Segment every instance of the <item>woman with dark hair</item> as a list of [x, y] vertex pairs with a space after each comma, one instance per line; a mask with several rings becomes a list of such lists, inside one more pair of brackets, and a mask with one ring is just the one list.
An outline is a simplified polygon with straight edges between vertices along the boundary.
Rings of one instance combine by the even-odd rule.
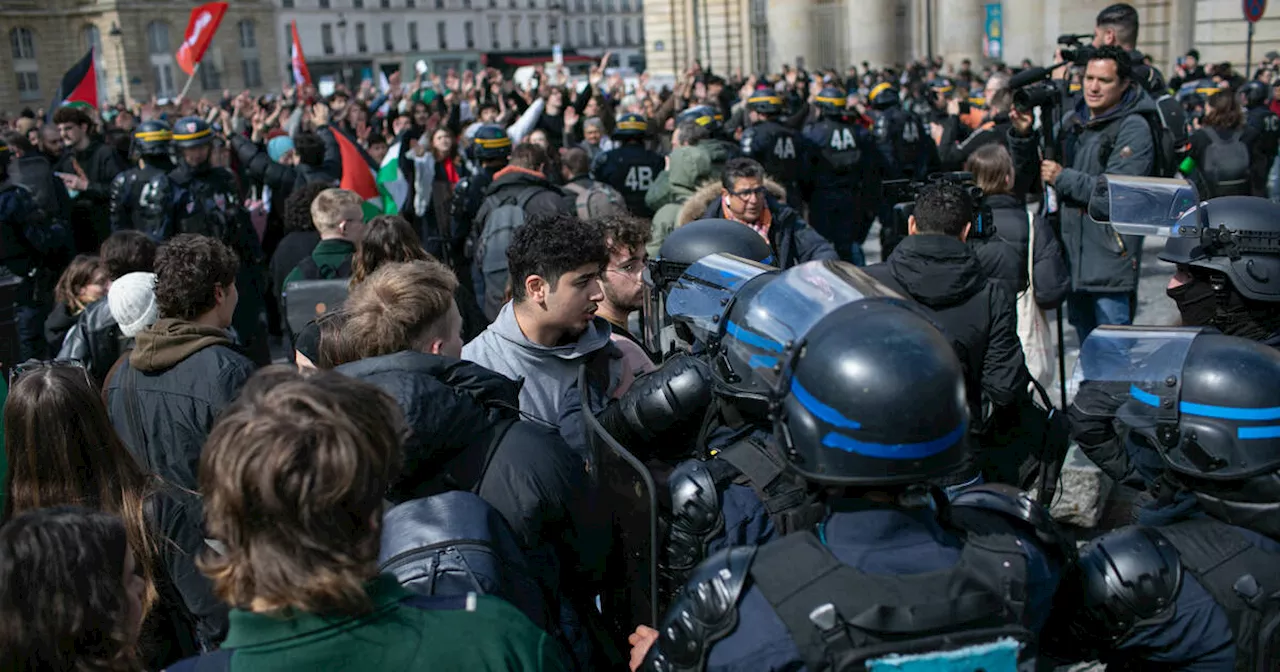
[[125, 524], [115, 516], [76, 506], [34, 510], [16, 517], [0, 529], [0, 670], [60, 670], [129, 671], [145, 669], [137, 653], [139, 627], [143, 617], [146, 583], [141, 575]]
[[45, 323], [45, 337], [49, 344], [50, 352], [58, 352], [61, 348], [66, 335], [86, 307], [105, 296], [111, 284], [106, 272], [100, 263], [99, 257], [90, 255], [77, 255], [61, 275], [54, 289], [55, 304]]
[[[349, 286], [352, 290], [383, 264], [427, 260], [434, 260], [433, 256], [424, 249], [420, 239], [411, 226], [404, 218], [394, 215], [382, 215], [370, 220], [366, 225], [365, 236], [358, 246], [352, 262], [352, 275]], [[459, 283], [454, 294], [462, 317], [464, 342], [473, 338], [485, 329], [488, 325], [467, 283]]]
[[226, 607], [214, 598], [209, 581], [194, 568], [195, 555], [204, 547], [198, 500], [144, 472], [120, 440], [86, 370], [79, 366], [55, 363], [35, 363], [17, 366], [3, 411], [7, 469], [3, 521], [9, 521], [27, 510], [75, 503], [121, 517], [139, 562], [139, 573], [146, 582], [142, 646], [147, 666], [158, 668], [220, 641], [226, 632]]
[[1266, 196], [1266, 175], [1270, 166], [1265, 163], [1265, 153], [1256, 147], [1260, 136], [1258, 130], [1246, 124], [1244, 112], [1236, 96], [1230, 90], [1223, 90], [1209, 95], [1203, 119], [1190, 140], [1189, 162], [1184, 161], [1183, 172], [1194, 181], [1202, 199], [1234, 195]]

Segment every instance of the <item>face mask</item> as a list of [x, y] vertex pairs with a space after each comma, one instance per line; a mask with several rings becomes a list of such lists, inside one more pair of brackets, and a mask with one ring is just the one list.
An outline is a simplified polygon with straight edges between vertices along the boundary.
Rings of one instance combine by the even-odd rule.
[[1176, 303], [1182, 319], [1183, 326], [1201, 327], [1210, 325], [1217, 312], [1217, 301], [1213, 288], [1209, 283], [1195, 278], [1190, 282], [1175, 288], [1167, 289], [1167, 295]]

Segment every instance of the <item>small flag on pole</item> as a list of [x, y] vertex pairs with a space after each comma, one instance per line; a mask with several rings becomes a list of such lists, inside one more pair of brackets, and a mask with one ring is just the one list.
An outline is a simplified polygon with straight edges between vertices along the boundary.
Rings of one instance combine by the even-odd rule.
[[346, 132], [332, 125], [330, 128], [339, 147], [342, 163], [340, 188], [355, 192], [364, 200], [363, 209], [365, 221], [381, 214], [395, 214], [400, 211], [395, 199], [379, 180], [380, 170], [366, 151]]
[[93, 51], [91, 48], [72, 68], [65, 73], [56, 91], [51, 105], [49, 114], [59, 107], [66, 105], [79, 105], [97, 109], [99, 102], [98, 81]]
[[313, 84], [302, 48], [295, 20], [291, 24], [292, 43], [291, 48], [291, 61], [295, 85], [308, 84]]
[[195, 7], [191, 12], [183, 43], [177, 51], [176, 60], [183, 71], [189, 76], [193, 76], [197, 64], [201, 62], [228, 8], [228, 2], [211, 2]]

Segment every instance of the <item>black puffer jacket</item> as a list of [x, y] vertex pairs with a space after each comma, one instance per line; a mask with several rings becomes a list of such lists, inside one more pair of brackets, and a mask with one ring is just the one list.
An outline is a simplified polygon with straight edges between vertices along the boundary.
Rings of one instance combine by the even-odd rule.
[[1053, 309], [1063, 300], [1070, 289], [1070, 272], [1060, 245], [1051, 228], [1042, 217], [1029, 217], [1026, 208], [1013, 195], [997, 194], [987, 198], [993, 217], [995, 229], [991, 236], [983, 238], [971, 237], [968, 242], [988, 278], [1002, 282], [1011, 295], [1017, 295], [1027, 288], [1029, 281], [1028, 273], [1029, 221], [1034, 222], [1035, 230], [1034, 266], [1035, 300], [1042, 309]]
[[[526, 421], [504, 422], [517, 419], [519, 384], [471, 362], [440, 356], [407, 351], [345, 364], [336, 371], [380, 387], [399, 402], [411, 432], [405, 444], [403, 469], [387, 495], [395, 504], [451, 490], [473, 490], [503, 515], [524, 547], [531, 550], [551, 544], [562, 562], [568, 565], [594, 557], [588, 547], [585, 477], [581, 464], [555, 432]], [[491, 452], [496, 431], [507, 425], [503, 436]]]
[[76, 361], [86, 366], [97, 382], [103, 382], [111, 368], [132, 340], [124, 338], [105, 298], [88, 305], [79, 316], [75, 324], [67, 333], [57, 357], [64, 360]]
[[971, 416], [976, 429], [981, 423], [983, 398], [989, 399], [995, 407], [1010, 407], [1023, 398], [1029, 382], [1021, 346], [1016, 329], [1016, 315], [1013, 297], [1001, 283], [987, 278], [975, 254], [963, 241], [945, 235], [912, 235], [903, 240], [885, 262], [867, 267], [866, 272], [891, 288], [906, 295], [932, 310], [952, 341], [965, 368]]
[[[162, 319], [137, 335], [135, 348], [110, 381], [106, 390], [107, 406], [112, 423], [123, 442], [143, 467], [174, 485], [193, 491], [197, 489], [197, 468], [203, 445], [218, 414], [232, 401], [255, 368], [251, 361], [232, 348], [232, 342], [223, 330], [173, 319]], [[136, 399], [137, 416], [131, 417], [131, 402]]]

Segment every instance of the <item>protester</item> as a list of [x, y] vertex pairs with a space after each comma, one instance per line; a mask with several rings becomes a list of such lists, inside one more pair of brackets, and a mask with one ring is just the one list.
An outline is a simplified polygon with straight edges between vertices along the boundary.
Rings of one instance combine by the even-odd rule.
[[348, 190], [332, 188], [323, 191], [311, 202], [310, 209], [311, 219], [319, 236], [319, 241], [309, 255], [303, 258], [283, 280], [282, 289], [287, 290], [290, 283], [306, 280], [343, 279], [350, 277], [352, 256], [365, 231], [363, 200], [357, 193]]
[[87, 306], [102, 299], [110, 285], [106, 272], [97, 256], [87, 255], [77, 255], [63, 273], [55, 286], [54, 293], [55, 304], [45, 323], [45, 337], [49, 345], [49, 351], [56, 352], [62, 348], [65, 337]]
[[333, 188], [325, 183], [311, 182], [294, 191], [287, 200], [284, 209], [284, 235], [271, 258], [269, 267], [272, 280], [272, 290], [275, 296], [279, 296], [284, 287], [286, 277], [294, 270], [298, 263], [309, 256], [321, 240], [311, 216], [311, 205], [320, 193]]
[[54, 164], [55, 174], [62, 180], [72, 199], [70, 220], [73, 224], [73, 234], [76, 253], [93, 254], [110, 233], [110, 185], [115, 176], [125, 169], [124, 162], [115, 150], [97, 139], [92, 133], [94, 121], [84, 109], [77, 107], [61, 107], [52, 115], [65, 150]]

